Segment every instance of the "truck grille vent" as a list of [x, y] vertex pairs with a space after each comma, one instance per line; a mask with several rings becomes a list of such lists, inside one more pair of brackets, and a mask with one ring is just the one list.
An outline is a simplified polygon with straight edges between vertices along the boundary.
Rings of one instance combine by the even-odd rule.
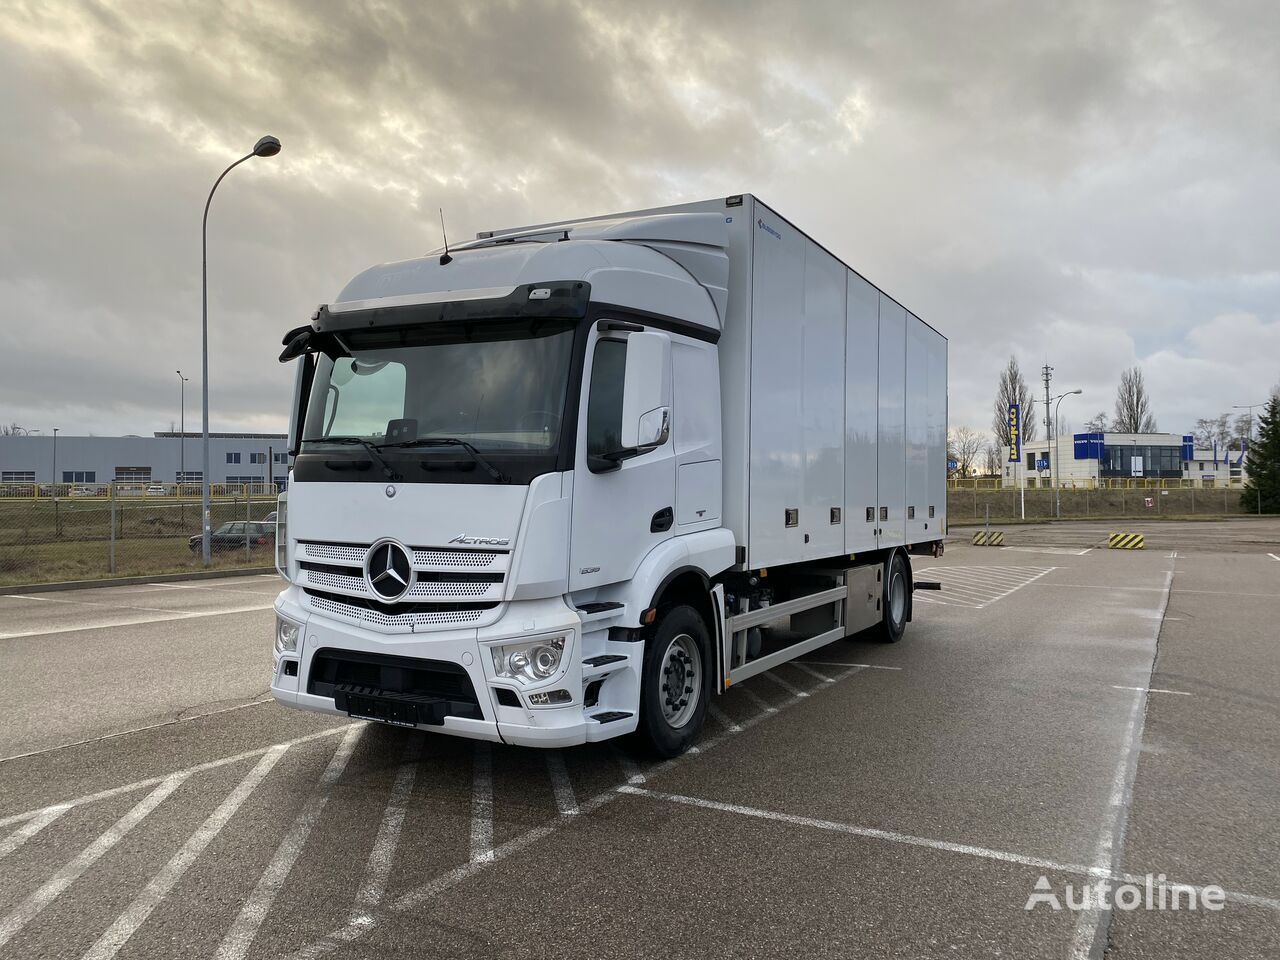
[[309, 605], [316, 610], [376, 626], [408, 628], [421, 625], [467, 624], [479, 620], [486, 611], [496, 607], [496, 603], [451, 604], [443, 603], [401, 603], [390, 606], [362, 598], [341, 596], [308, 589], [304, 591]]

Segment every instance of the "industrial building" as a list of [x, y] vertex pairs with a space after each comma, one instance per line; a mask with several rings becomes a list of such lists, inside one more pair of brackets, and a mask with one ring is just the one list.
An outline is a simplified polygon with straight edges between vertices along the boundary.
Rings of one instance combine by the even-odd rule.
[[1071, 438], [1025, 441], [1022, 446], [1023, 460], [1020, 466], [1009, 462], [1009, 447], [1003, 447], [1002, 486], [1019, 485], [1024, 468], [1027, 487], [1050, 486], [1055, 480], [1064, 487], [1095, 487], [1119, 481], [1166, 481], [1169, 485], [1190, 484], [1202, 487], [1237, 485], [1247, 476], [1247, 449], [1197, 448], [1191, 435], [1098, 432], [1074, 434]]
[[[0, 484], [69, 484], [88, 486], [113, 483], [146, 484], [202, 483], [203, 478], [201, 433], [158, 432], [151, 436], [119, 436], [17, 435], [0, 437]], [[210, 481], [215, 484], [286, 484], [289, 464], [286, 435], [262, 433], [210, 433]]]

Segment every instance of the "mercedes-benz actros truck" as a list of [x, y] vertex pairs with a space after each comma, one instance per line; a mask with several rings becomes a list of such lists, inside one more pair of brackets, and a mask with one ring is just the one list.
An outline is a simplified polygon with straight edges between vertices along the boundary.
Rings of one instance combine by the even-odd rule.
[[912, 555], [940, 552], [946, 524], [947, 343], [944, 337], [754, 196], [737, 197], [483, 233], [476, 240], [422, 257], [368, 268], [285, 339], [281, 360], [297, 364], [290, 442], [294, 466], [278, 511], [277, 564], [288, 584], [275, 602], [273, 697], [290, 706], [510, 744], [559, 747], [635, 733], [660, 755], [678, 755], [698, 735], [710, 701], [735, 683], [846, 636], [867, 631], [897, 642], [912, 616]]

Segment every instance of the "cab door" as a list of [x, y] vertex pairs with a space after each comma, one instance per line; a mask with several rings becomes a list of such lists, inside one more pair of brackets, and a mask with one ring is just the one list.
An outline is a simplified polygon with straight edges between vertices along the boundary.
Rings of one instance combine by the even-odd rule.
[[569, 587], [572, 591], [629, 580], [645, 556], [656, 546], [675, 534], [675, 460], [672, 436], [671, 342], [666, 334], [644, 331], [635, 325], [601, 322], [591, 333], [585, 360], [574, 475]]

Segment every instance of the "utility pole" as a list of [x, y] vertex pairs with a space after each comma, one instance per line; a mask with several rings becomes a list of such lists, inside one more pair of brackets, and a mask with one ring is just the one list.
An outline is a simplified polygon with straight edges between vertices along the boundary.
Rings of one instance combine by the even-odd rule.
[[1052, 447], [1053, 437], [1052, 411], [1050, 407], [1050, 385], [1054, 368], [1046, 363], [1042, 368], [1042, 378], [1044, 382], [1045, 394], [1046, 453], [1046, 457], [1050, 457], [1049, 451]]

